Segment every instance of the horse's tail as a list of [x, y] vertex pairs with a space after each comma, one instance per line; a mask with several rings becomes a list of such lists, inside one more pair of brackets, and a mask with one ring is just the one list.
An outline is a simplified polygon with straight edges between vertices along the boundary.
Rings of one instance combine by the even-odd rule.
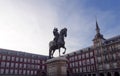
[[50, 41], [49, 44], [49, 57], [50, 59], [53, 55], [53, 50], [52, 52], [53, 49], [52, 48], [55, 44], [55, 42], [54, 41]]
[[50, 41], [49, 44], [49, 48], [56, 45], [54, 41]]
[[53, 42], [54, 41], [50, 41], [49, 44], [49, 59], [51, 59], [51, 51], [52, 53], [51, 49]]
[[49, 47], [49, 59], [51, 59], [51, 49]]

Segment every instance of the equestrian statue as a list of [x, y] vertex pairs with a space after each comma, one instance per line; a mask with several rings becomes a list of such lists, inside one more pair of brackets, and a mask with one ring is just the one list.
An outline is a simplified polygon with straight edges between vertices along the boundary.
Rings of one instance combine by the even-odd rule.
[[60, 33], [59, 33], [57, 28], [54, 28], [53, 31], [54, 38], [53, 41], [50, 41], [49, 46], [49, 57], [50, 59], [53, 58], [53, 55], [56, 49], [57, 50], [58, 48], [59, 52], [59, 57], [60, 55], [60, 48], [64, 48], [65, 49], [63, 53], [64, 55], [66, 51], [65, 43], [64, 38], [65, 37], [67, 37], [67, 28], [65, 28], [61, 29]]

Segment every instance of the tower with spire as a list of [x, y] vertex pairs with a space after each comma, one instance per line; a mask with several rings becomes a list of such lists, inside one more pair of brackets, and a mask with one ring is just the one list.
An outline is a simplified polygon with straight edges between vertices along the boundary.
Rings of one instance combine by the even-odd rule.
[[[96, 60], [97, 65], [96, 63], [96, 68], [99, 70], [104, 69], [104, 64], [103, 60], [104, 58], [102, 54], [103, 50], [103, 44], [105, 40], [103, 36], [100, 32], [100, 28], [99, 28], [97, 20], [96, 21], [96, 34], [93, 40], [94, 49], [95, 53], [95, 58], [98, 59], [100, 55], [102, 65], [100, 65]], [[98, 57], [98, 55], [99, 55], [99, 56]]]
[[95, 47], [100, 46], [101, 46], [104, 41], [105, 40], [103, 36], [100, 32], [100, 30], [97, 20], [96, 21], [96, 34], [93, 40], [93, 43]]

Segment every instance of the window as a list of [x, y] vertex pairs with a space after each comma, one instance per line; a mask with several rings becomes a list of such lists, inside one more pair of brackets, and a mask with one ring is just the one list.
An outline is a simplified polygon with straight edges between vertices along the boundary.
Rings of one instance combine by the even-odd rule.
[[83, 61], [83, 65], [86, 65], [86, 63], [84, 59]]
[[109, 54], [109, 60], [113, 60], [113, 58], [112, 54]]
[[23, 70], [23, 74], [25, 75], [26, 74], [26, 70]]
[[1, 67], [5, 67], [5, 62], [1, 62]]
[[12, 57], [12, 61], [16, 60], [15, 59], [15, 57]]
[[22, 74], [22, 70], [19, 70], [19, 74], [21, 75]]
[[35, 76], [37, 73], [37, 71], [34, 71]]
[[[100, 50], [95, 50], [97, 51], [97, 55], [101, 54], [100, 53]], [[90, 54], [90, 56], [91, 56], [91, 55]]]
[[91, 59], [91, 64], [94, 64], [94, 58]]
[[66, 66], [67, 68], [69, 64], [66, 64]]
[[78, 68], [76, 68], [76, 73], [78, 73]]
[[24, 58], [24, 62], [27, 62], [27, 60], [28, 59]]
[[40, 60], [38, 60], [38, 63], [40, 63]]
[[71, 61], [71, 57], [70, 56], [69, 61]]
[[33, 75], [33, 71], [31, 71], [31, 75]]
[[20, 58], [20, 62], [23, 62], [23, 58]]
[[93, 71], [93, 66], [92, 67], [91, 65], [90, 70]]
[[17, 58], [16, 56], [16, 62], [20, 61], [19, 60], [18, 56]]
[[35, 60], [35, 63], [37, 63], [37, 60]]
[[90, 72], [90, 66], [87, 66], [87, 71]]
[[27, 64], [27, 68], [31, 68], [30, 64]]
[[28, 59], [28, 63], [30, 63], [30, 59]]
[[74, 61], [72, 64], [73, 68], [74, 66]]
[[40, 67], [41, 66], [37, 65], [37, 69], [40, 69]]
[[110, 65], [109, 64], [105, 64], [106, 69], [110, 69]]
[[86, 53], [86, 58], [88, 58], [89, 57], [89, 53]]
[[1, 59], [1, 54], [0, 56], [0, 61]]
[[120, 44], [118, 44], [118, 48], [120, 51]]
[[8, 62], [6, 62], [6, 67], [9, 67], [10, 63]]
[[27, 75], [31, 74], [30, 73], [29, 69], [28, 71], [27, 69]]
[[18, 63], [16, 63], [15, 66], [15, 68], [18, 68]]
[[19, 67], [20, 68], [22, 68], [22, 64], [20, 62]]
[[16, 68], [15, 70], [15, 74], [17, 74], [18, 70]]
[[90, 52], [90, 57], [92, 57], [93, 56], [93, 52]]
[[1, 69], [0, 73], [3, 74], [4, 74], [4, 69]]
[[75, 73], [75, 69], [73, 69], [73, 73]]
[[86, 67], [83, 67], [83, 71], [86, 72]]
[[109, 57], [110, 56], [106, 55], [107, 62], [109, 59]]
[[[97, 57], [98, 64], [99, 63], [101, 62], [101, 57]], [[92, 65], [92, 61], [91, 59], [91, 63]]]
[[11, 67], [14, 67], [14, 63], [11, 63]]
[[80, 72], [82, 72], [82, 67], [79, 68]]
[[10, 61], [10, 56], [7, 56], [7, 60]]
[[89, 59], [87, 59], [87, 65], [91, 64], [90, 63]]
[[75, 66], [77, 67], [78, 66], [78, 62], [75, 62]]
[[75, 60], [77, 60], [77, 56], [75, 56]]
[[42, 63], [43, 64], [46, 62], [43, 60]]
[[31, 65], [31, 68], [34, 69], [34, 65]]
[[83, 60], [85, 57], [85, 55], [83, 53], [82, 56]]
[[116, 54], [114, 52], [113, 57], [115, 61], [116, 59]]
[[70, 63], [70, 68], [72, 68], [72, 63]]
[[6, 60], [6, 56], [2, 56], [2, 60]]
[[98, 68], [100, 70], [102, 70], [102, 65], [99, 65]]
[[118, 54], [118, 55], [120, 59], [120, 51]]
[[81, 59], [81, 55], [79, 55], [79, 59]]
[[74, 61], [74, 57], [72, 57], [72, 61]]
[[6, 69], [5, 72], [5, 74], [9, 74], [9, 69]]
[[23, 67], [26, 68], [26, 64], [25, 63]]
[[44, 64], [42, 67], [42, 70], [46, 69], [45, 68]]
[[37, 69], [37, 65], [35, 65], [35, 69]]
[[82, 65], [80, 60], [79, 63], [80, 67]]
[[34, 59], [32, 59], [32, 63], [34, 63]]
[[10, 69], [10, 74], [13, 74], [13, 69]]
[[113, 64], [114, 69], [115, 68], [117, 68], [117, 63], [115, 61]]

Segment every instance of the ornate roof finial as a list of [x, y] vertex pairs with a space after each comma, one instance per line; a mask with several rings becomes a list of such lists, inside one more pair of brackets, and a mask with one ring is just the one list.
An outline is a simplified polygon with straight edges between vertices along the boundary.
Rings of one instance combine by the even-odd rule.
[[96, 33], [100, 33], [100, 29], [98, 25], [97, 18], [96, 19]]

